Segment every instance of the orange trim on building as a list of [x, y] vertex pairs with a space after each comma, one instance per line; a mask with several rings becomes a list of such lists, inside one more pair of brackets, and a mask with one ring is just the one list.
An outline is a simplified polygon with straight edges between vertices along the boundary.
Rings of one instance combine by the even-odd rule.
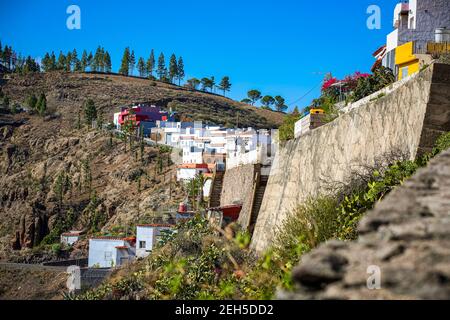
[[193, 164], [187, 163], [189, 164], [182, 164], [178, 166], [178, 168], [183, 169], [208, 169], [208, 165], [206, 164]]

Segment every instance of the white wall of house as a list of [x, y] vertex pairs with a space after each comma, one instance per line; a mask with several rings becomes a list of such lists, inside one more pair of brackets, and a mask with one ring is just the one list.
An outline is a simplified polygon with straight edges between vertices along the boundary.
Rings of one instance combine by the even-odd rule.
[[209, 197], [211, 189], [212, 183], [212, 179], [207, 179], [203, 187], [203, 196], [205, 197]]
[[262, 159], [262, 155], [261, 153], [263, 149], [262, 148], [258, 148], [245, 153], [239, 152], [230, 152], [227, 157], [226, 162], [226, 169], [229, 170], [236, 167], [249, 164], [256, 164], [261, 163]]
[[294, 134], [296, 138], [297, 138], [309, 131], [310, 125], [310, 116], [308, 113], [308, 115], [304, 117], [295, 123]]
[[120, 112], [118, 113], [114, 113], [113, 118], [113, 122], [116, 128], [116, 129], [120, 129], [119, 118]]
[[136, 239], [136, 256], [139, 257], [145, 257], [149, 255], [153, 249], [154, 241], [154, 233], [155, 229], [154, 227], [142, 226], [137, 226]]
[[102, 268], [108, 268], [120, 265], [120, 258], [124, 254], [120, 252], [115, 247], [128, 246], [128, 244], [125, 240], [117, 239], [89, 239], [89, 247], [88, 266], [92, 267], [96, 266]]
[[191, 146], [193, 147], [184, 147], [183, 149], [183, 153], [182, 162], [184, 163], [188, 163], [199, 164], [203, 163], [202, 154], [203, 156], [203, 149], [198, 148]]
[[177, 181], [186, 180], [190, 180], [194, 178], [195, 178], [195, 176], [201, 173], [207, 173], [209, 169], [205, 168], [178, 168], [177, 171]]
[[163, 230], [169, 230], [172, 228], [168, 227], [158, 226], [153, 226], [148, 225], [144, 226], [137, 226], [136, 241], [136, 256], [142, 258], [148, 256], [156, 245], [157, 245], [158, 239], [161, 235]]

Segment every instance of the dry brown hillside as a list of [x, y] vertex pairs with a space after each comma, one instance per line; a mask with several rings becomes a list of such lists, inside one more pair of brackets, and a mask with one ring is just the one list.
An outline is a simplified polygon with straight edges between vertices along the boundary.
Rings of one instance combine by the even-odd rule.
[[[145, 146], [141, 158], [141, 149], [136, 142], [132, 153], [129, 145], [105, 132], [84, 128], [80, 130], [73, 128], [73, 124], [60, 117], [43, 117], [20, 113], [15, 115], [0, 113], [0, 259], [12, 261], [12, 256], [20, 255], [28, 262], [30, 254], [37, 253], [35, 249], [53, 230], [57, 239], [60, 232], [72, 229], [85, 230], [90, 233], [114, 229], [113, 226], [129, 226], [130, 231], [134, 223], [146, 221], [160, 215], [161, 211], [169, 206], [176, 206], [182, 198], [180, 187], [176, 182], [174, 173], [175, 165], [169, 162], [170, 153], [161, 152], [159, 148]], [[58, 193], [58, 176], [63, 177], [65, 191], [61, 202]], [[12, 252], [13, 248], [22, 250]]]
[[218, 95], [196, 91], [191, 91], [178, 86], [146, 79], [109, 74], [51, 72], [38, 74], [18, 75], [14, 74], [2, 83], [3, 92], [9, 96], [13, 102], [23, 104], [27, 96], [44, 92], [47, 97], [49, 107], [61, 113], [63, 118], [74, 119], [85, 100], [89, 98], [93, 99], [106, 118], [111, 120], [112, 114], [121, 105], [140, 102], [150, 102], [164, 108], [171, 107], [181, 115], [196, 120], [223, 125], [234, 126], [238, 123], [240, 127], [273, 128], [282, 123], [283, 114], [278, 112], [263, 110], [252, 106], [246, 105]]

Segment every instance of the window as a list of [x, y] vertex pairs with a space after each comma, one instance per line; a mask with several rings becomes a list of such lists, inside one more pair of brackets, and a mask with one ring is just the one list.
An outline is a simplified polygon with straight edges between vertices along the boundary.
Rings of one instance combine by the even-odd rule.
[[112, 260], [112, 252], [110, 251], [105, 251], [105, 260]]
[[405, 67], [401, 69], [401, 75], [402, 79], [404, 79], [408, 77], [408, 67]]
[[139, 241], [139, 248], [142, 249], [146, 247], [146, 241]]

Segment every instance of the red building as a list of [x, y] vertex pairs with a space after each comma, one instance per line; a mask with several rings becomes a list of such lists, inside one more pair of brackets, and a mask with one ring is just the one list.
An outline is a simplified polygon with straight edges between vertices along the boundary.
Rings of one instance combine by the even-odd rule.
[[169, 113], [165, 111], [161, 111], [159, 107], [151, 105], [143, 105], [139, 104], [130, 108], [124, 108], [120, 113], [118, 118], [118, 122], [121, 126], [127, 121], [131, 120], [136, 126], [140, 126], [141, 122], [169, 121], [170, 119]]

